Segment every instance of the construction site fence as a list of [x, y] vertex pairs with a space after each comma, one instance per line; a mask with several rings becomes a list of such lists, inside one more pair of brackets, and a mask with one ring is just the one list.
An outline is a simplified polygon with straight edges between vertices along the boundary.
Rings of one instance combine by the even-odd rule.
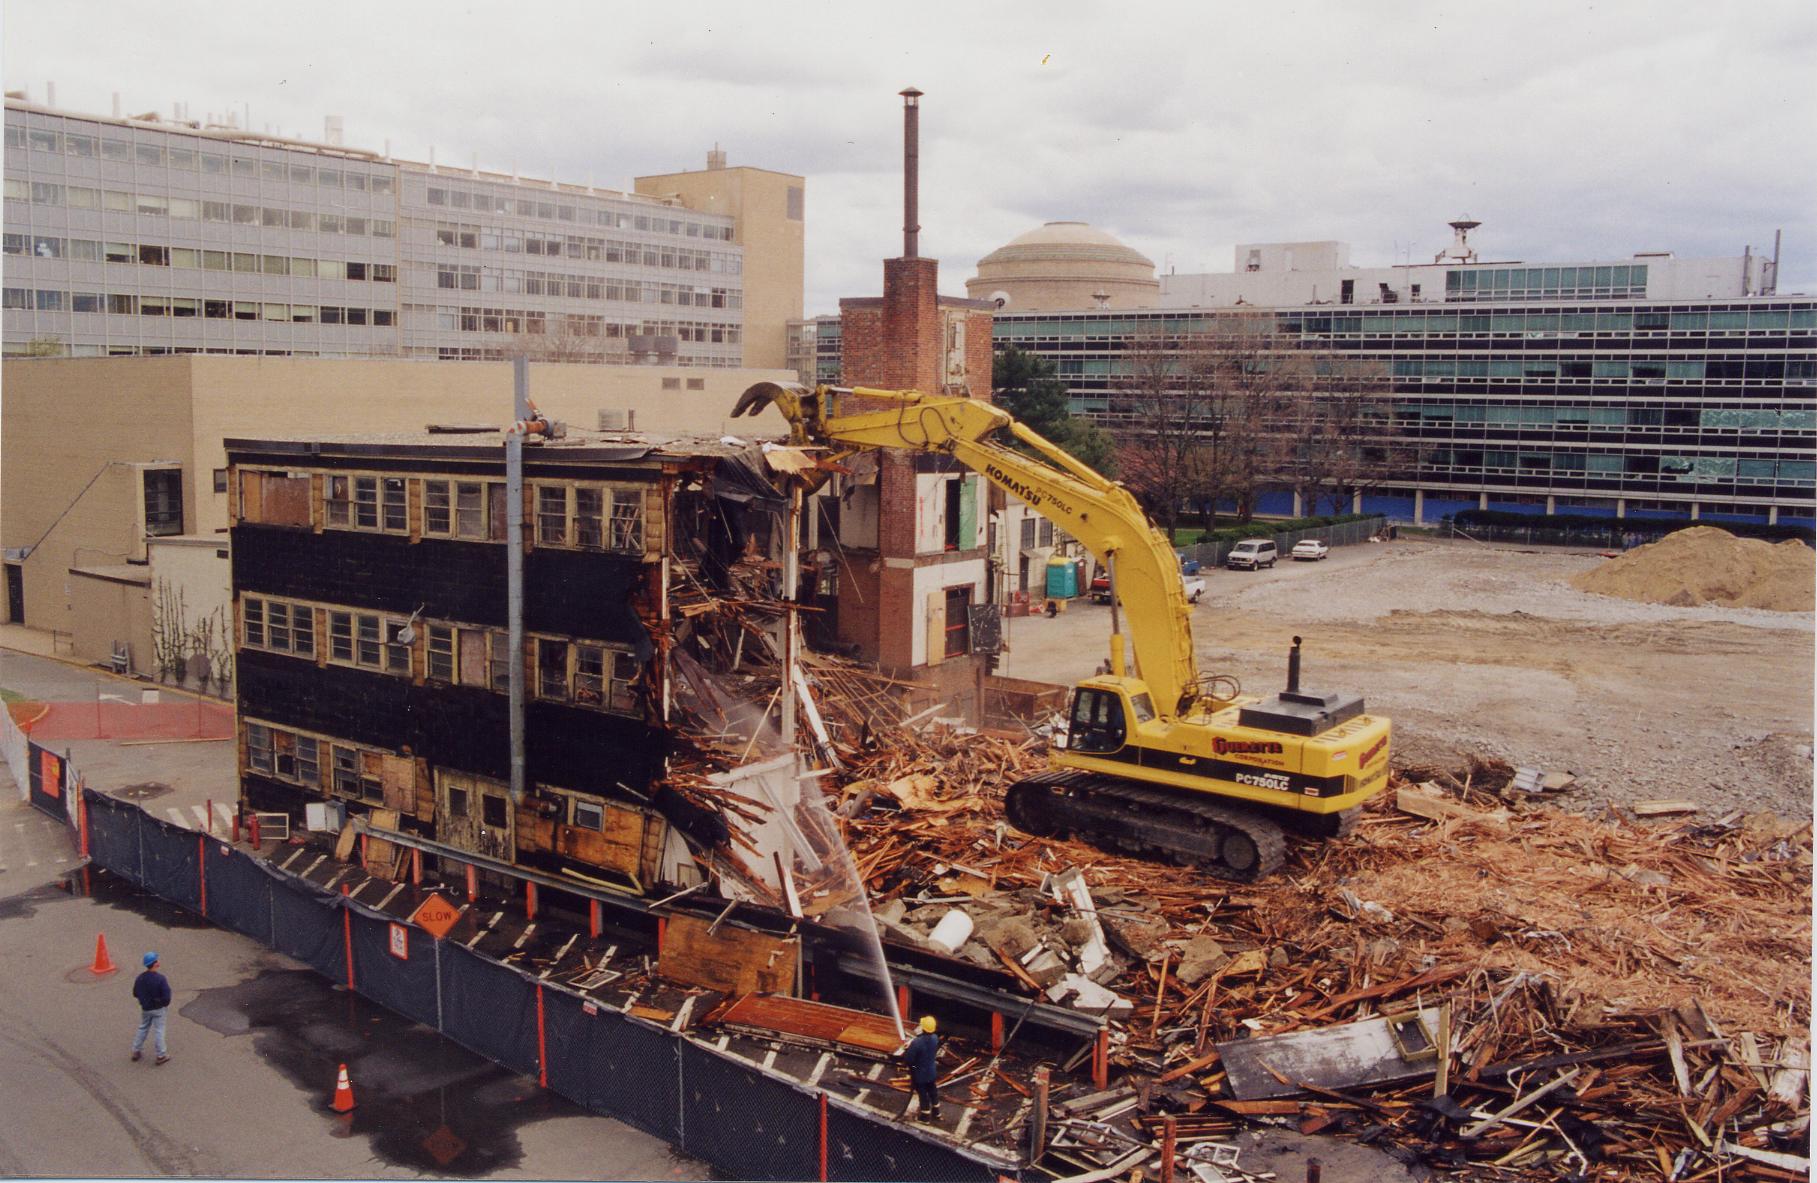
[[[90, 862], [160, 898], [292, 957], [316, 972], [585, 1107], [635, 1126], [710, 1164], [728, 1177], [789, 1180], [838, 1179], [990, 1180], [1014, 1173], [904, 1125], [884, 1121], [831, 1097], [823, 1108], [819, 1092], [764, 1072], [760, 1066], [696, 1038], [597, 1002], [294, 876], [221, 838], [168, 823], [127, 802], [93, 790], [78, 790]], [[826, 1173], [820, 1169], [824, 1134]]]
[[[1334, 547], [1362, 543], [1381, 534], [1386, 525], [1386, 516], [1378, 515], [1333, 525], [1278, 532], [1271, 536], [1284, 559], [1295, 543], [1308, 538], [1319, 539]], [[1182, 554], [1208, 568], [1221, 566], [1229, 553], [1241, 540], [1196, 543], [1179, 548]]]

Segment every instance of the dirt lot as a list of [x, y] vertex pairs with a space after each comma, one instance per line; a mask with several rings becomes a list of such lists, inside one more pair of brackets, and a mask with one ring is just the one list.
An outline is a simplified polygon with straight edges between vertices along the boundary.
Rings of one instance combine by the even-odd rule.
[[[1604, 560], [1593, 554], [1421, 541], [1337, 548], [1323, 563], [1291, 563], [1261, 573], [1214, 571], [1192, 621], [1201, 671], [1234, 674], [1248, 693], [1272, 693], [1283, 686], [1291, 636], [1304, 636], [1305, 687], [1362, 692], [1371, 711], [1394, 719], [1396, 762], [1457, 765], [1467, 752], [1579, 775], [1570, 800], [1585, 809], [1657, 797], [1695, 800], [1712, 813], [1763, 809], [1802, 819], [1812, 815], [1813, 618], [1810, 613], [1654, 606], [1579, 592], [1564, 581]], [[1005, 674], [1058, 682], [1088, 675], [1105, 654], [1109, 609], [1080, 600], [1060, 617], [1011, 620]]]

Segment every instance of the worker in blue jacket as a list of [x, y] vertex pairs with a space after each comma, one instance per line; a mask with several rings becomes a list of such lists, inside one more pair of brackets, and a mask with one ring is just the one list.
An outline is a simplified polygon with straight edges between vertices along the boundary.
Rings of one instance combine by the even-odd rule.
[[918, 1102], [918, 1121], [936, 1121], [939, 1115], [939, 1098], [936, 1086], [938, 1075], [936, 1063], [939, 1045], [934, 1017], [925, 1015], [919, 1022], [919, 1033], [907, 1043], [900, 1054], [909, 1067], [911, 1080]]
[[133, 994], [141, 1008], [141, 1017], [131, 1049], [131, 1060], [140, 1061], [148, 1032], [155, 1035], [156, 1065], [164, 1065], [169, 1059], [166, 1043], [166, 1018], [172, 995], [168, 979], [157, 970], [160, 963], [157, 952], [147, 952], [143, 958], [144, 971], [136, 978], [133, 987]]

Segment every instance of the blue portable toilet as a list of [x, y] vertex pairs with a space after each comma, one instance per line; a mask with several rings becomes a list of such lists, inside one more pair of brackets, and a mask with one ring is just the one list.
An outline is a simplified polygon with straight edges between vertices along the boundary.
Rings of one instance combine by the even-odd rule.
[[1075, 598], [1079, 594], [1078, 571], [1076, 564], [1065, 556], [1055, 555], [1049, 559], [1046, 574], [1046, 594], [1048, 598], [1063, 599]]

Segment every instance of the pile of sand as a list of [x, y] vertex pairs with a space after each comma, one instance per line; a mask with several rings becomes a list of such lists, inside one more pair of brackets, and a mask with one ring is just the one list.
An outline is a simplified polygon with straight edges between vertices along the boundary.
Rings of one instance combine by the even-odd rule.
[[1572, 585], [1584, 591], [1644, 602], [1677, 606], [1712, 605], [1810, 613], [1817, 604], [1817, 567], [1811, 548], [1794, 539], [1775, 544], [1756, 539], [1738, 538], [1719, 528], [1699, 526], [1677, 531], [1652, 544], [1641, 546], [1571, 579]]

